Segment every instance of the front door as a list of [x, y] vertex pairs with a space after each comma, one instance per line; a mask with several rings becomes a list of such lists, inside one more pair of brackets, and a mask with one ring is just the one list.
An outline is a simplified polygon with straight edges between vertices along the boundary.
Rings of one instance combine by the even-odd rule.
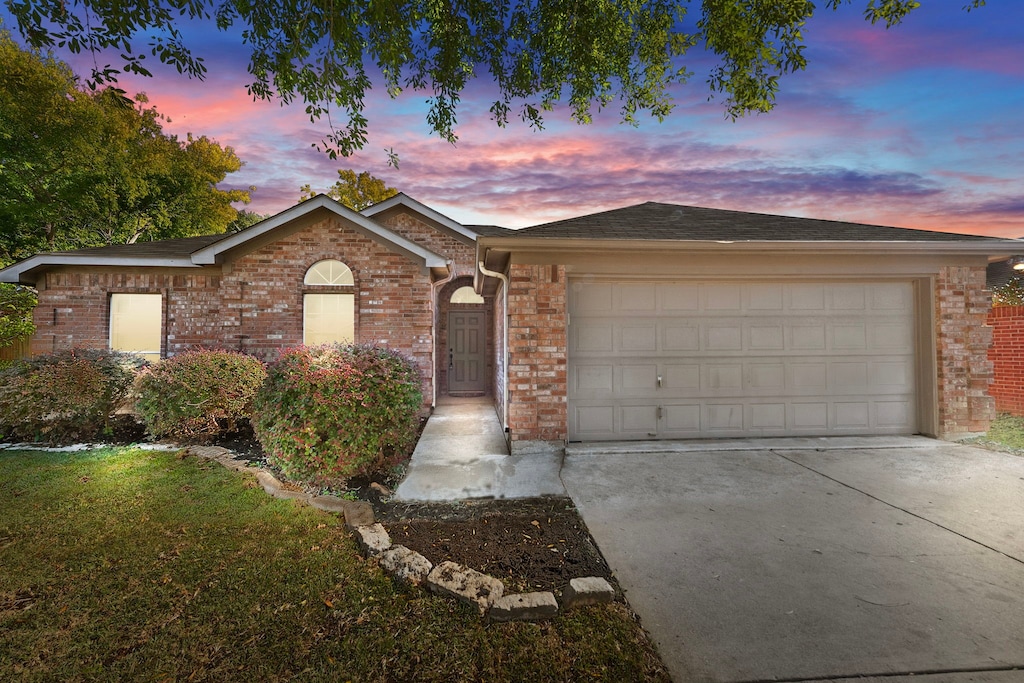
[[448, 389], [449, 393], [481, 393], [486, 391], [488, 387], [487, 367], [486, 324], [486, 310], [454, 310], [449, 312], [449, 323], [448, 334], [449, 342]]

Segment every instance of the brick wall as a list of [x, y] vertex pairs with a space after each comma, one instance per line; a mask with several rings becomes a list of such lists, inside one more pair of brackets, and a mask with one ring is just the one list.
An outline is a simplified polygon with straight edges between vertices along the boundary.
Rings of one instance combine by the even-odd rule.
[[971, 267], [942, 267], [936, 279], [935, 318], [937, 350], [939, 437], [949, 439], [986, 431], [995, 414], [995, 402], [989, 394], [989, 386], [993, 378], [993, 365], [987, 356], [992, 339], [992, 329], [985, 324], [990, 308], [990, 294], [985, 288], [986, 270], [984, 266]]
[[433, 375], [431, 283], [418, 265], [351, 228], [338, 218], [328, 218], [249, 253], [221, 268], [195, 269], [124, 269], [78, 268], [47, 273], [40, 284], [39, 303], [35, 312], [37, 331], [33, 339], [32, 353], [43, 353], [65, 348], [107, 348], [110, 292], [157, 293], [164, 295], [164, 354], [169, 355], [198, 346], [236, 349], [269, 359], [279, 348], [302, 343], [302, 298], [304, 292], [328, 292], [339, 288], [303, 286], [305, 271], [319, 260], [331, 258], [345, 262], [352, 269], [356, 286], [348, 289], [356, 298], [356, 337], [360, 343], [375, 343], [399, 350], [413, 359], [423, 372], [425, 404], [431, 404]]
[[380, 222], [395, 233], [438, 254], [445, 256], [453, 261], [453, 270], [456, 276], [472, 276], [475, 271], [475, 261], [476, 253], [475, 244], [467, 244], [407, 213], [384, 216]]
[[509, 307], [509, 340], [510, 362], [508, 375], [509, 405], [509, 428], [514, 450], [516, 441], [562, 441], [566, 438], [567, 418], [567, 377], [566, 274], [564, 266], [537, 266], [514, 264], [510, 268]]
[[994, 399], [996, 410], [1016, 415], [1024, 415], [1024, 306], [1006, 306], [993, 308], [987, 318], [988, 324], [993, 330], [992, 346], [988, 355], [993, 364], [993, 381], [989, 388], [990, 393]]

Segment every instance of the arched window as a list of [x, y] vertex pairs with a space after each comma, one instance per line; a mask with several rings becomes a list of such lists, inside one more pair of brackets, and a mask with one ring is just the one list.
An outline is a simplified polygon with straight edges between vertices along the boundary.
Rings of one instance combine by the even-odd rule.
[[[316, 263], [308, 269], [303, 280], [307, 289], [303, 296], [303, 344], [312, 345], [337, 342], [345, 343], [354, 341], [354, 279], [351, 269], [339, 260], [327, 259]], [[311, 290], [322, 287], [329, 287], [331, 291], [319, 292]]]
[[351, 269], [343, 262], [332, 259], [328, 259], [316, 263], [307, 270], [304, 280], [304, 284], [313, 286], [322, 285], [343, 285], [354, 286], [354, 281]]
[[450, 303], [457, 304], [481, 304], [485, 303], [484, 298], [476, 293], [472, 286], [463, 286], [456, 290], [452, 295], [450, 299]]

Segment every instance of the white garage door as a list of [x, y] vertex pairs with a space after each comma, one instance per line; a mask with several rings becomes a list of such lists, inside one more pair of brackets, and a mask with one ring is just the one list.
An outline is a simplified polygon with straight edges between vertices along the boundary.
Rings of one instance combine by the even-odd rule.
[[795, 435], [909, 434], [916, 432], [913, 286], [908, 282], [839, 283], [679, 283], [572, 281], [570, 287], [569, 361], [569, 440], [593, 440]]

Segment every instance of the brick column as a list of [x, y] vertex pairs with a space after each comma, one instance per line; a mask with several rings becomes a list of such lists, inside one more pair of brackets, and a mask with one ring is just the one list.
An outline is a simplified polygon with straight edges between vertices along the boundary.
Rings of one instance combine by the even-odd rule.
[[509, 425], [513, 453], [527, 449], [526, 442], [556, 442], [559, 447], [566, 437], [567, 380], [566, 277], [564, 266], [537, 266], [513, 264], [510, 271], [509, 304]]
[[936, 278], [936, 314], [935, 318], [937, 351], [939, 438], [954, 439], [986, 431], [995, 414], [995, 402], [989, 394], [989, 386], [993, 378], [993, 365], [987, 356], [992, 339], [992, 328], [985, 325], [991, 302], [990, 294], [986, 289], [986, 270], [984, 266], [967, 267], [943, 267]]

